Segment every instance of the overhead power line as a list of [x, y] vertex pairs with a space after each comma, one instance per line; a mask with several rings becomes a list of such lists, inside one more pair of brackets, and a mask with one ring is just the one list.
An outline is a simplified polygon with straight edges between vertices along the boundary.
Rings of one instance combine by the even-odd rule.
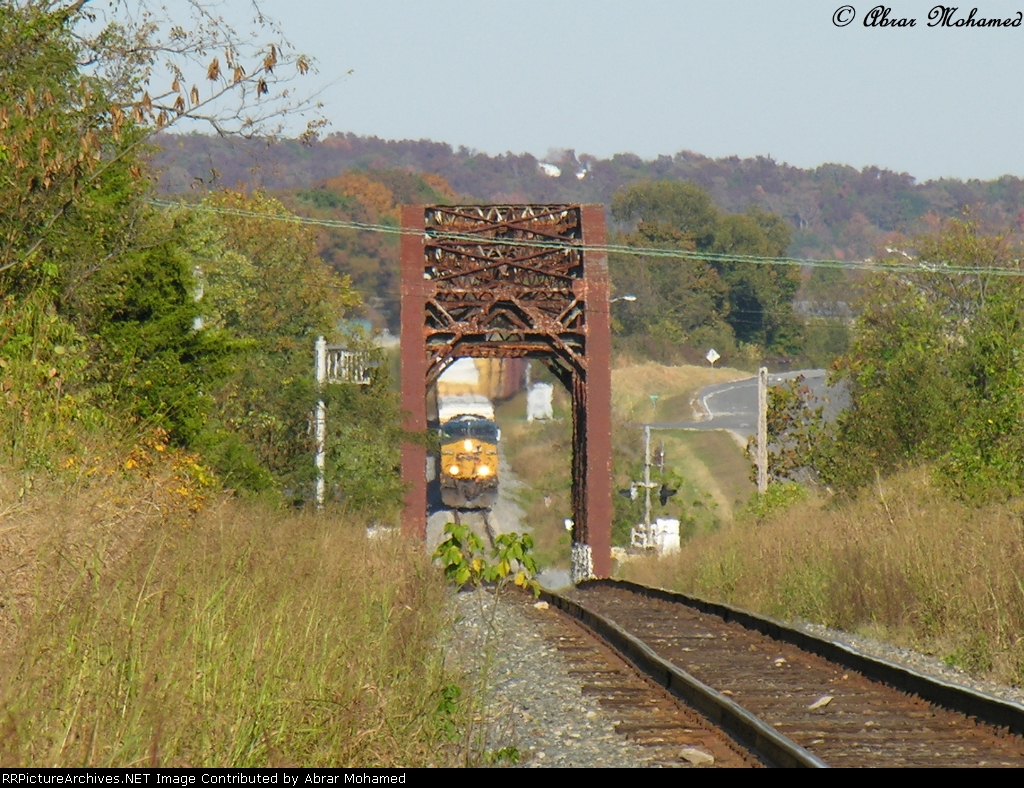
[[[738, 263], [899, 273], [927, 273], [947, 275], [964, 275], [979, 274], [997, 276], [1024, 276], [1020, 260], [1009, 261], [1008, 265], [983, 267], [917, 260], [912, 258], [891, 262], [870, 259], [860, 260], [816, 259], [734, 254], [615, 244], [598, 245], [557, 241], [496, 239], [493, 243], [503, 246], [554, 249], [565, 249], [610, 254], [723, 263]], [[423, 235], [422, 231], [386, 224], [304, 217], [293, 214], [274, 214], [235, 208], [157, 199], [150, 199], [150, 203], [158, 207], [180, 209], [304, 225], [395, 235]], [[428, 235], [435, 240], [462, 243], [483, 244], [487, 241], [475, 235], [429, 231]]]

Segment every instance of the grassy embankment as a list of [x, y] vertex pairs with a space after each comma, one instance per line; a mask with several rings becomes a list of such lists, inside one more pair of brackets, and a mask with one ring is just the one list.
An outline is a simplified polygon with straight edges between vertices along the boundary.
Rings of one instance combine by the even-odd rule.
[[715, 533], [701, 533], [687, 542], [678, 556], [633, 562], [624, 567], [623, 575], [637, 581], [687, 591], [785, 619], [798, 618], [865, 634], [933, 654], [956, 666], [1006, 682], [1024, 683], [1024, 501], [975, 508], [951, 500], [930, 482], [926, 470], [919, 469], [879, 483], [847, 503], [806, 500], [759, 522], [751, 516]]
[[[518, 499], [526, 513], [523, 521], [533, 529], [541, 565], [568, 567], [570, 542], [562, 521], [570, 515], [571, 412], [569, 394], [556, 382], [554, 392], [554, 421], [526, 423], [524, 394], [498, 407], [497, 416], [502, 428], [502, 443], [513, 473], [524, 483]], [[643, 459], [642, 430], [638, 427], [648, 421], [669, 422], [693, 419], [692, 397], [705, 385], [749, 377], [749, 373], [738, 370], [691, 366], [665, 367], [650, 363], [636, 364], [623, 363], [612, 371], [613, 440], [616, 487], [628, 486], [629, 467]], [[748, 465], [734, 439], [722, 432], [657, 431], [656, 440], [665, 444], [667, 463], [681, 474], [685, 482], [676, 500], [684, 503], [688, 515], [694, 519], [694, 530], [708, 530], [732, 518], [734, 510], [745, 502], [751, 491]], [[652, 407], [649, 394], [660, 394], [656, 409]]]
[[368, 540], [363, 527], [342, 516], [316, 517], [276, 513], [252, 504], [216, 498], [197, 514], [180, 474], [160, 457], [143, 470], [122, 458], [117, 464], [84, 468], [78, 478], [24, 494], [10, 475], [0, 474], [0, 573], [4, 578], [0, 623], [0, 766], [52, 766], [447, 765], [464, 757], [453, 740], [464, 726], [465, 703], [455, 701], [442, 652], [449, 590], [421, 552], [395, 539]]

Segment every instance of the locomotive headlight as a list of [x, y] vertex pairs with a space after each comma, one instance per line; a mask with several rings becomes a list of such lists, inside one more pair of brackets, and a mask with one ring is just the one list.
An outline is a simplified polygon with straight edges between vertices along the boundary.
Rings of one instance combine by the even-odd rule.
[[450, 475], [455, 476], [459, 475], [460, 467], [456, 464], [452, 464], [448, 470]]
[[477, 468], [476, 475], [480, 477], [485, 477], [491, 475], [491, 469], [486, 465], [481, 465]]
[[464, 447], [465, 451], [472, 451], [473, 449], [473, 445], [471, 440], [468, 439], [464, 441]]

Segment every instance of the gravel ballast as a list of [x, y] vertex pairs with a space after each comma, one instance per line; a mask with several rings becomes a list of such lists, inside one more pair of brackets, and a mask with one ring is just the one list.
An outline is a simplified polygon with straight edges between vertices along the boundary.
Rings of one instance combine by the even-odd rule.
[[578, 677], [569, 673], [570, 669], [547, 636], [542, 617], [532, 615], [522, 599], [500, 599], [495, 610], [494, 594], [487, 590], [459, 593], [456, 602], [456, 638], [450, 653], [465, 674], [467, 682], [478, 681], [487, 667], [487, 713], [481, 723], [487, 725], [487, 740], [482, 749], [493, 754], [503, 747], [514, 746], [519, 751], [523, 767], [642, 767], [662, 765], [656, 752], [633, 742], [614, 730], [619, 720], [582, 692]]

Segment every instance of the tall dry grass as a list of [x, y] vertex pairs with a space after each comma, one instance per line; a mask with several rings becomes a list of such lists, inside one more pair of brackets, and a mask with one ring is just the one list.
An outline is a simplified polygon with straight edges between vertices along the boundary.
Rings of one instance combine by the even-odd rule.
[[871, 635], [931, 653], [975, 673], [1018, 684], [1024, 682], [1024, 502], [975, 508], [951, 500], [929, 482], [927, 472], [919, 469], [879, 483], [846, 505], [827, 507], [819, 500], [799, 504], [761, 522], [747, 521], [689, 540], [678, 556], [628, 563], [622, 575], [634, 580], [699, 594], [785, 619], [796, 618]]
[[460, 721], [444, 690], [452, 680], [444, 668], [442, 645], [450, 592], [421, 550], [393, 538], [369, 540], [363, 528], [340, 517], [280, 514], [236, 501], [222, 501], [188, 520], [169, 521], [147, 489], [115, 478], [82, 489], [42, 491], [18, 498], [14, 484], [0, 476], [0, 567], [4, 574], [0, 663], [0, 766], [119, 766], [414, 765], [450, 764], [459, 758], [450, 745]]

